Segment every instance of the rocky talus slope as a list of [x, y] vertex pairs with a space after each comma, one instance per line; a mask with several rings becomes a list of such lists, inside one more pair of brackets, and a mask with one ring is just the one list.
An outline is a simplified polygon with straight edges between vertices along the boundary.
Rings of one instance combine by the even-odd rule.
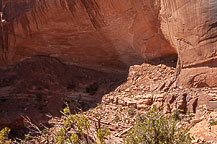
[[[176, 80], [177, 76], [177, 69], [173, 67], [175, 61], [161, 62], [166, 64], [161, 64], [157, 61], [150, 61], [150, 64], [145, 63], [141, 65], [135, 65], [130, 67], [128, 77], [125, 72], [118, 71], [111, 73], [100, 72], [71, 65], [66, 65], [56, 58], [41, 56], [37, 56], [26, 60], [8, 69], [1, 69], [0, 89], [1, 95], [0, 99], [1, 103], [0, 110], [1, 117], [0, 122], [1, 127], [9, 126], [12, 129], [13, 135], [18, 136], [25, 133], [25, 129], [23, 125], [23, 117], [27, 116], [31, 119], [33, 123], [42, 123], [50, 126], [55, 125], [62, 121], [60, 111], [65, 107], [65, 103], [68, 103], [70, 108], [73, 112], [79, 111], [80, 108], [85, 111], [84, 113], [91, 121], [93, 125], [99, 120], [95, 117], [100, 115], [100, 124], [110, 129], [111, 133], [107, 143], [122, 143], [124, 134], [133, 126], [136, 117], [154, 105], [163, 109], [161, 110], [166, 114], [179, 110], [183, 111], [180, 115], [182, 120], [181, 124], [190, 128], [190, 133], [195, 137], [194, 144], [207, 142], [213, 144], [217, 143], [217, 125], [211, 125], [211, 123], [217, 121], [217, 88], [211, 88], [207, 87], [199, 88], [185, 88], [178, 85]], [[53, 118], [47, 116], [51, 114]]]
[[185, 88], [177, 86], [175, 81], [176, 75], [176, 71], [173, 67], [169, 67], [163, 64], [156, 65], [146, 64], [141, 65], [137, 65], [130, 67], [128, 76], [127, 81], [108, 94], [104, 95], [102, 100], [102, 104], [96, 108], [87, 112], [87, 114], [90, 118], [94, 118], [94, 115], [98, 114], [102, 115], [102, 121], [105, 126], [110, 128], [112, 132], [111, 141], [117, 141], [114, 143], [121, 143], [124, 134], [133, 124], [137, 115], [142, 113], [152, 106], [155, 105], [160, 108], [163, 108], [164, 113], [170, 113], [179, 109], [183, 111], [183, 117], [181, 123], [190, 128], [190, 133], [196, 138], [192, 142], [196, 144], [199, 143], [203, 143], [207, 142], [213, 144], [217, 142], [217, 126], [210, 126], [210, 123], [217, 120], [217, 88]]

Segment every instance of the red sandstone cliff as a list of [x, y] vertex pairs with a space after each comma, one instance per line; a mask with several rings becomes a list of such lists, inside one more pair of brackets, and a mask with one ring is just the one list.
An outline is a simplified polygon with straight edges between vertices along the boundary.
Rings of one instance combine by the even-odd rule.
[[[3, 0], [1, 6], [3, 13], [3, 18], [6, 22], [1, 22], [1, 42], [0, 61], [1, 65], [13, 64], [25, 58], [35, 55], [48, 55], [56, 57], [68, 63], [75, 64], [82, 66], [96, 68], [110, 68], [121, 69], [141, 61], [140, 55], [145, 59], [149, 59], [179, 54], [180, 66], [184, 68], [195, 67], [199, 65], [212, 67], [216, 58], [217, 40], [216, 14], [217, 4], [216, 0], [211, 0], [208, 2], [204, 0], [195, 0], [191, 1], [187, 0], [120, 0], [116, 1], [110, 0], [40, 0]], [[186, 85], [191, 79], [186, 82], [180, 81]]]
[[[3, 24], [3, 27], [8, 27], [9, 34], [4, 37], [9, 37], [8, 48], [6, 52], [7, 58], [6, 63], [13, 63], [19, 61], [20, 59], [34, 55], [49, 55], [57, 57], [67, 62], [82, 65], [100, 66], [122, 68], [139, 62], [141, 59], [138, 54], [140, 54], [146, 58], [153, 58], [177, 53], [175, 51], [165, 39], [161, 33], [159, 17], [160, 3], [153, 1], [138, 1], [124, 0], [114, 1], [84, 0], [67, 1], [63, 0], [42, 1], [42, 2], [37, 1], [32, 2], [27, 0], [22, 1], [5, 1], [4, 15], [7, 23]], [[3, 63], [6, 58], [2, 58], [1, 62]]]
[[[72, 104], [75, 109], [78, 101], [87, 109], [94, 106], [99, 102], [127, 106], [135, 105], [139, 109], [156, 102], [170, 112], [173, 109], [181, 108], [201, 116], [200, 111], [205, 105], [209, 111], [216, 111], [217, 104], [216, 99], [216, 89], [212, 88], [197, 89], [191, 88], [187, 89], [183, 87], [217, 87], [217, 64], [216, 60], [217, 54], [217, 0], [211, 0], [94, 0], [0, 0], [0, 99], [0, 128], [6, 126], [18, 128], [23, 126], [22, 115], [27, 115], [35, 121], [43, 123], [47, 122], [46, 114], [50, 113], [54, 115], [61, 109], [65, 101], [73, 100]], [[153, 66], [147, 64], [131, 67], [126, 83], [122, 85], [109, 95], [102, 96], [107, 92], [113, 91], [126, 77], [125, 73], [118, 73], [112, 70], [123, 70], [134, 64], [138, 64], [145, 60], [166, 57], [168, 62], [172, 56], [178, 56], [179, 60], [177, 70], [181, 70], [178, 79], [178, 86], [175, 82], [176, 78], [175, 70], [163, 65]], [[198, 131], [197, 135], [210, 134], [204, 126], [205, 132]], [[18, 64], [6, 69], [1, 69], [1, 66], [7, 66], [11, 64]], [[106, 69], [106, 73], [88, 69], [89, 68], [100, 70]], [[192, 131], [202, 126], [198, 125]], [[95, 89], [92, 93], [88, 91]], [[137, 96], [139, 100], [135, 102]]]

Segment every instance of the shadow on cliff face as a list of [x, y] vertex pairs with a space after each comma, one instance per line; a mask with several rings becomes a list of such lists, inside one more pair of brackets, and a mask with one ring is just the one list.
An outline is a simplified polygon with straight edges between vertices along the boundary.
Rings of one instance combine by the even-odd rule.
[[0, 69], [0, 116], [0, 128], [7, 126], [12, 128], [12, 132], [15, 135], [24, 133], [23, 120], [23, 116], [27, 116], [35, 123], [42, 123], [46, 124], [50, 118], [46, 116], [50, 114], [53, 116], [60, 116], [60, 112], [65, 106], [66, 101], [69, 105], [72, 112], [80, 111], [78, 109], [87, 110], [97, 106], [101, 101], [103, 95], [112, 91], [118, 86], [126, 80], [127, 72], [119, 73], [116, 72], [112, 73], [101, 72], [89, 69], [71, 65], [66, 65], [57, 59], [55, 58], [43, 56], [36, 56], [25, 60], [7, 69]]
[[178, 54], [174, 54], [169, 56], [168, 56], [154, 59], [146, 61], [146, 63], [148, 63], [154, 65], [164, 64], [170, 67], [172, 67], [176, 68], [178, 59]]

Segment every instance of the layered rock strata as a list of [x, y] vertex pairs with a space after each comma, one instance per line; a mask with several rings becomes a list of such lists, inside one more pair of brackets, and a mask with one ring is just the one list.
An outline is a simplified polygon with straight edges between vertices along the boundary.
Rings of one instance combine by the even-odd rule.
[[[47, 55], [56, 57], [68, 63], [86, 67], [99, 68], [103, 68], [124, 69], [131, 65], [141, 63], [141, 56], [146, 60], [161, 57], [167, 57], [173, 55], [178, 55], [179, 59], [179, 67], [184, 68], [198, 67], [198, 65], [209, 66], [208, 70], [212, 72], [213, 62], [216, 58], [217, 40], [217, 25], [216, 23], [217, 15], [216, 11], [217, 7], [217, 2], [213, 0], [206, 1], [202, 0], [124, 0], [114, 1], [110, 0], [106, 1], [96, 0], [22, 0], [18, 1], [12, 0], [2, 0], [0, 4], [1, 18], [0, 32], [1, 42], [0, 61], [1, 65], [13, 64], [28, 57], [36, 55]], [[181, 82], [182, 85], [190, 86], [189, 85]]]

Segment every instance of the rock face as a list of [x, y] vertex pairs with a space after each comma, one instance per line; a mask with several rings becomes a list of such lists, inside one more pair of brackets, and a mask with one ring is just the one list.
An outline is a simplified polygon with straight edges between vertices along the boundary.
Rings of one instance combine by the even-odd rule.
[[[135, 65], [130, 67], [128, 76], [127, 81], [119, 86], [113, 91], [103, 96], [102, 103], [102, 110], [98, 113], [105, 115], [102, 121], [108, 121], [110, 124], [113, 118], [113, 125], [116, 117], [118, 117], [121, 119], [117, 127], [119, 131], [123, 131], [124, 126], [130, 127], [130, 123], [132, 124], [137, 117], [136, 114], [140, 114], [144, 113], [149, 108], [154, 105], [158, 107], [161, 107], [164, 113], [170, 113], [179, 110], [186, 114], [182, 115], [177, 113], [182, 120], [183, 127], [188, 126], [190, 129], [190, 134], [196, 139], [192, 141], [192, 144], [207, 143], [213, 144], [217, 142], [217, 127], [216, 123], [217, 119], [217, 88], [189, 88], [177, 87], [175, 82], [176, 76], [175, 72], [175, 68], [169, 67], [165, 65], [161, 64], [157, 65], [144, 64], [140, 65]], [[129, 121], [125, 121], [129, 115], [129, 111], [132, 111], [132, 107], [133, 108], [135, 115], [130, 118]], [[205, 72], [201, 67], [200, 71]], [[203, 85], [202, 81], [200, 84]]]
[[180, 75], [178, 80], [179, 84], [189, 88], [192, 87], [200, 88], [203, 87], [216, 87], [217, 85], [216, 81], [217, 79], [217, 68], [215, 67], [199, 67], [195, 68], [189, 68], [183, 69]]
[[217, 40], [217, 15], [216, 11], [217, 7], [217, 1], [213, 0], [208, 1], [202, 0], [191, 0], [193, 1], [185, 0], [162, 0], [161, 5], [161, 28], [164, 35], [177, 50], [183, 67], [186, 67], [194, 65], [203, 63], [216, 58], [217, 54], [216, 52]]
[[57, 57], [66, 62], [84, 66], [99, 67], [125, 68], [130, 65], [141, 62], [142, 58], [138, 54], [147, 59], [176, 54], [176, 50], [170, 46], [169, 42], [164, 37], [160, 28], [160, 21], [158, 20], [160, 9], [160, 2], [147, 0], [142, 1], [138, 0], [124, 0], [114, 1], [110, 0], [106, 1], [96, 0], [77, 0], [73, 1], [65, 0], [41, 1], [36, 0], [8, 1], [4, 1], [3, 17], [7, 22], [0, 25], [6, 30], [2, 31], [4, 39], [9, 38], [2, 46], [4, 46], [4, 52], [2, 49], [1, 64], [11, 64], [27, 57], [31, 57], [33, 55], [48, 55]]
[[121, 69], [126, 68], [130, 65], [142, 62], [141, 55], [145, 60], [173, 55], [178, 55], [181, 67], [197, 67], [198, 64], [206, 65], [216, 58], [217, 40], [217, 15], [216, 11], [217, 7], [217, 1], [213, 0], [206, 1], [204, 0], [125, 0], [114, 1], [110, 0], [105, 1], [97, 0], [76, 0], [72, 1], [68, 0], [1, 0], [0, 8], [2, 13], [0, 34], [1, 39], [0, 64], [5, 65], [12, 64], [26, 58], [35, 55], [47, 55], [56, 57], [68, 63], [86, 67], [99, 68], [108, 68]]
[[216, 58], [216, 54], [217, 26], [216, 22], [217, 14], [216, 15], [217, 3], [215, 0], [211, 0], [208, 2], [204, 0], [195, 1], [177, 0], [141, 0], [122, 0], [118, 1], [80, 0], [71, 1], [67, 0], [42, 1], [34, 0], [22, 0], [18, 1], [12, 0], [3, 0], [1, 7], [3, 14], [3, 18], [6, 22], [1, 23], [2, 44], [7, 50], [2, 51], [1, 63], [5, 62], [5, 58], [7, 63], [13, 63], [21, 59], [29, 56], [42, 54], [45, 55], [52, 55], [60, 58], [68, 62], [82, 64], [114, 66], [117, 64], [121, 67], [135, 63], [140, 60], [136, 52], [146, 59], [160, 57], [178, 53], [181, 62], [184, 67], [199, 64]]
[[179, 56], [180, 64], [183, 69], [179, 78], [178, 83], [185, 87], [202, 87], [206, 86], [211, 87], [217, 87], [216, 78], [216, 60], [217, 52], [216, 54], [217, 44], [217, 15], [216, 11], [217, 7], [217, 1], [213, 0], [209, 1], [201, 0], [185, 1], [187, 0], [163, 0], [161, 4], [161, 17], [162, 19], [161, 24], [161, 28], [164, 35], [177, 50]]

